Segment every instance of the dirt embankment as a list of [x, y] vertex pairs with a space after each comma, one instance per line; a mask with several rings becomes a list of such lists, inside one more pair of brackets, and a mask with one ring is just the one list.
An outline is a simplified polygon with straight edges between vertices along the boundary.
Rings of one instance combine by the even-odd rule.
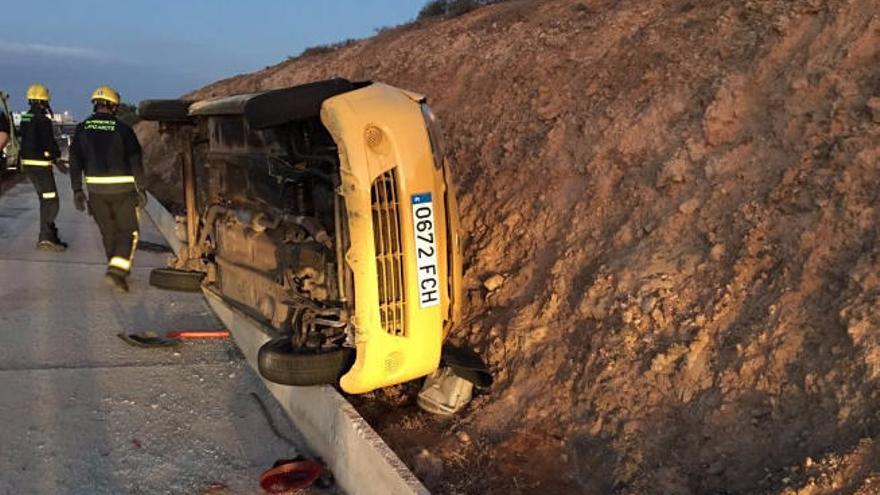
[[[467, 319], [452, 338], [470, 343], [484, 355], [497, 375], [497, 385], [456, 420], [441, 421], [415, 410], [407, 387], [377, 393], [363, 408], [378, 429], [436, 493], [797, 493], [877, 492], [880, 463], [880, 395], [880, 209], [880, 4], [877, 0], [591, 1], [508, 1], [450, 20], [424, 23], [387, 32], [329, 54], [305, 58], [213, 84], [195, 93], [203, 97], [287, 86], [334, 76], [379, 80], [426, 94], [448, 133], [449, 152], [458, 173], [466, 243]], [[153, 167], [162, 145], [153, 127], [141, 126]], [[502, 273], [505, 283], [490, 293], [481, 282]], [[381, 404], [402, 403], [392, 414]]]

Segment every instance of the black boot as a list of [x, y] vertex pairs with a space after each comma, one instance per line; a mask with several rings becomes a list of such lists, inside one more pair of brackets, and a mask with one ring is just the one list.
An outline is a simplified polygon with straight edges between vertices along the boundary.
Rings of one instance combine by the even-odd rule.
[[120, 271], [111, 267], [106, 271], [105, 278], [110, 285], [114, 287], [118, 290], [122, 292], [128, 292], [129, 288], [126, 280], [127, 274]]
[[38, 249], [46, 251], [57, 252], [63, 251], [67, 248], [67, 244], [62, 242], [56, 238], [49, 238], [40, 240], [37, 245]]
[[48, 234], [41, 234], [40, 239], [37, 244], [37, 248], [45, 251], [58, 252], [64, 251], [68, 247], [67, 243], [61, 241], [58, 236], [57, 228], [52, 224], [50, 227]]
[[65, 242], [61, 241], [59, 236], [58, 235], [58, 230], [54, 223], [52, 224], [53, 238], [53, 242], [64, 247], [66, 249], [69, 245]]

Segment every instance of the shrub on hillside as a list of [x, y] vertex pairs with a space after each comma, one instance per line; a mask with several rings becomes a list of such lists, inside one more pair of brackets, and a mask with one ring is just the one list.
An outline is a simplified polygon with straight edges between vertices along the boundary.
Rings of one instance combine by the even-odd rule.
[[498, 3], [504, 0], [430, 0], [420, 11], [417, 17], [419, 20], [428, 18], [444, 16], [449, 17], [453, 17], [461, 15], [480, 7], [494, 3]]
[[416, 19], [422, 19], [441, 16], [446, 14], [447, 0], [431, 0], [421, 8]]

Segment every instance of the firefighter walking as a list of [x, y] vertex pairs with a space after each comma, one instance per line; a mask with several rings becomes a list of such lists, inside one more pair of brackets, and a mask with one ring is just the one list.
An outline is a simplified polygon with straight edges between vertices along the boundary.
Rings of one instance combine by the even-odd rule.
[[[11, 128], [8, 118], [3, 110], [0, 110], [0, 154], [9, 142], [10, 138]], [[0, 94], [0, 98], [4, 97]]]
[[[4, 153], [4, 149], [10, 141], [11, 127], [8, 119], [4, 111], [0, 109], [0, 175], [7, 168], [6, 159], [7, 158]], [[0, 94], [1, 99], [4, 95]], [[10, 170], [13, 166], [9, 166]]]
[[[95, 113], [78, 125], [70, 149], [70, 173], [76, 208], [81, 211], [88, 210], [95, 220], [101, 233], [108, 262], [106, 279], [120, 290], [128, 292], [127, 280], [138, 241], [138, 219], [137, 208], [146, 205], [146, 197], [141, 187], [143, 183], [143, 173], [141, 147], [132, 128], [115, 117], [121, 99], [115, 90], [107, 86], [101, 86], [95, 90], [91, 98]], [[84, 176], [87, 194], [83, 189]]]
[[37, 248], [52, 251], [63, 251], [68, 245], [59, 239], [55, 221], [60, 209], [60, 205], [52, 165], [62, 166], [57, 161], [60, 156], [60, 150], [54, 136], [52, 122], [47, 115], [52, 112], [49, 105], [50, 97], [48, 89], [43, 84], [33, 84], [28, 89], [26, 95], [30, 109], [21, 115], [20, 132], [21, 143], [20, 158], [22, 170], [34, 186], [39, 197], [40, 207], [40, 228]]

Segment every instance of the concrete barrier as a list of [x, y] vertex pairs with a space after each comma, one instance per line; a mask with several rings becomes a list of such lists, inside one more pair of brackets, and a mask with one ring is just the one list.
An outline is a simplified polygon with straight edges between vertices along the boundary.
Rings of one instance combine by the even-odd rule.
[[175, 255], [179, 255], [184, 244], [178, 239], [175, 230], [176, 226], [176, 222], [173, 215], [164, 207], [158, 199], [154, 197], [151, 193], [147, 192], [147, 205], [143, 208], [161, 234], [169, 245]]
[[[339, 487], [351, 495], [430, 495], [428, 490], [409, 470], [398, 457], [347, 401], [332, 387], [294, 387], [279, 385], [263, 380], [265, 384], [296, 426], [303, 434], [309, 446], [329, 466]], [[271, 331], [224, 302], [220, 296], [206, 288], [205, 296], [213, 310], [231, 332], [235, 342], [257, 373], [257, 351], [270, 337]], [[146, 211], [158, 229], [177, 254], [183, 244], [175, 237], [175, 218], [151, 195]]]

